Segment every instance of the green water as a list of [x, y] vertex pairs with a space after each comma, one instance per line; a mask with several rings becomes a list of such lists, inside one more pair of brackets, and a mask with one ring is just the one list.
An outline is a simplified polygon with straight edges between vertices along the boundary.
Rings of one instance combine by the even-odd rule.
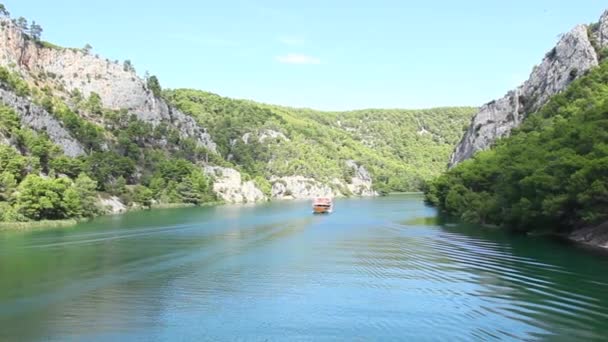
[[339, 200], [334, 213], [326, 216], [311, 215], [308, 202], [288, 202], [257, 205], [159, 210], [101, 218], [74, 228], [0, 234], [0, 341], [40, 341], [291, 340], [581, 340], [604, 340], [608, 334], [608, 255], [538, 237], [528, 238], [462, 225], [441, 223], [434, 209], [423, 205], [420, 195], [403, 195], [384, 198]]

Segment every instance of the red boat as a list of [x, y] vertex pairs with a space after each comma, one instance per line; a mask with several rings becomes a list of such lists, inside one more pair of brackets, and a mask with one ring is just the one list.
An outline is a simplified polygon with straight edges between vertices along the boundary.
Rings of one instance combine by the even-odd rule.
[[319, 198], [315, 198], [312, 205], [313, 209], [313, 213], [318, 214], [331, 213], [333, 209], [333, 203], [331, 198], [327, 198], [321, 197]]

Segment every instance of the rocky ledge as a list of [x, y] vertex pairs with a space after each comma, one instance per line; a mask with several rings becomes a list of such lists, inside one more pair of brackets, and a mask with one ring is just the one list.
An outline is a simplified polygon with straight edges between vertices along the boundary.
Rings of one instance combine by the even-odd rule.
[[608, 221], [597, 226], [580, 229], [573, 232], [568, 236], [569, 239], [576, 242], [597, 247], [604, 248], [608, 249]]

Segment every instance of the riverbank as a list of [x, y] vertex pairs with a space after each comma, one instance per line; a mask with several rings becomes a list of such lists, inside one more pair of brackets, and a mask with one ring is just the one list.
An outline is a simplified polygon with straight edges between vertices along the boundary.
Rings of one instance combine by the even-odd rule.
[[85, 220], [68, 219], [64, 220], [45, 220], [39, 221], [17, 222], [0, 222], [0, 231], [17, 230], [25, 230], [47, 228], [61, 228], [74, 226], [81, 222], [87, 221]]
[[606, 249], [608, 250], [608, 221], [596, 226], [579, 229], [569, 234], [567, 238], [572, 241], [590, 246]]
[[[94, 218], [87, 218], [85, 219], [46, 220], [19, 222], [0, 222], [0, 231], [9, 231], [30, 230], [41, 229], [64, 228], [68, 228], [89, 220]], [[134, 212], [146, 210], [183, 208], [194, 207], [205, 207], [222, 205], [227, 203], [221, 201], [215, 201], [197, 205], [189, 203], [162, 203], [154, 204], [148, 208], [137, 206], [128, 208], [126, 211], [113, 213], [111, 212], [96, 217], [120, 215], [130, 212]]]

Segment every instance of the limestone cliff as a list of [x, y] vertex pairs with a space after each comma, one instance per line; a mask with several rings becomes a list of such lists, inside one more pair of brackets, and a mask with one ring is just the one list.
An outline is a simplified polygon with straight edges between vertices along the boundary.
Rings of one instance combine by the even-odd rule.
[[240, 173], [236, 170], [229, 168], [214, 166], [205, 166], [204, 169], [205, 173], [214, 179], [213, 190], [220, 199], [229, 203], [248, 203], [266, 200], [267, 198], [261, 190], [257, 187], [253, 181], [243, 181]]
[[317, 197], [332, 197], [357, 196], [366, 197], [379, 195], [373, 188], [371, 176], [366, 168], [352, 160], [345, 161], [346, 166], [353, 170], [353, 175], [348, 182], [335, 178], [328, 182], [321, 182], [314, 179], [301, 176], [273, 177], [270, 181], [272, 185], [272, 198], [283, 199], [305, 199]]
[[[20, 117], [21, 124], [37, 131], [44, 131], [55, 144], [62, 147], [65, 155], [72, 157], [80, 156], [85, 154], [84, 147], [75, 139], [71, 135], [55, 117], [39, 106], [33, 103], [26, 98], [20, 97], [8, 90], [0, 82], [0, 102], [4, 103], [15, 110]], [[11, 144], [10, 140], [5, 143]]]
[[461, 141], [456, 147], [450, 160], [451, 167], [472, 156], [475, 152], [489, 148], [497, 139], [509, 135], [512, 129], [520, 125], [526, 115], [537, 110], [545, 104], [549, 98], [564, 89], [574, 80], [599, 63], [601, 50], [608, 46], [608, 11], [606, 11], [595, 26], [580, 25], [563, 35], [554, 48], [547, 53], [541, 64], [535, 67], [527, 80], [517, 88], [508, 92], [503, 98], [484, 104], [473, 118], [469, 127]]
[[103, 107], [116, 110], [125, 109], [134, 114], [142, 121], [157, 125], [164, 122], [178, 129], [182, 137], [193, 138], [199, 144], [215, 152], [216, 146], [207, 131], [198, 125], [193, 118], [170, 106], [162, 99], [155, 97], [144, 80], [138, 77], [133, 68], [126, 63], [115, 62], [92, 55], [85, 50], [46, 46], [28, 38], [17, 25], [7, 18], [0, 18], [0, 65], [17, 72], [29, 83], [50, 88], [57, 97], [69, 98], [71, 93], [76, 90], [86, 97], [93, 93], [99, 94]]

